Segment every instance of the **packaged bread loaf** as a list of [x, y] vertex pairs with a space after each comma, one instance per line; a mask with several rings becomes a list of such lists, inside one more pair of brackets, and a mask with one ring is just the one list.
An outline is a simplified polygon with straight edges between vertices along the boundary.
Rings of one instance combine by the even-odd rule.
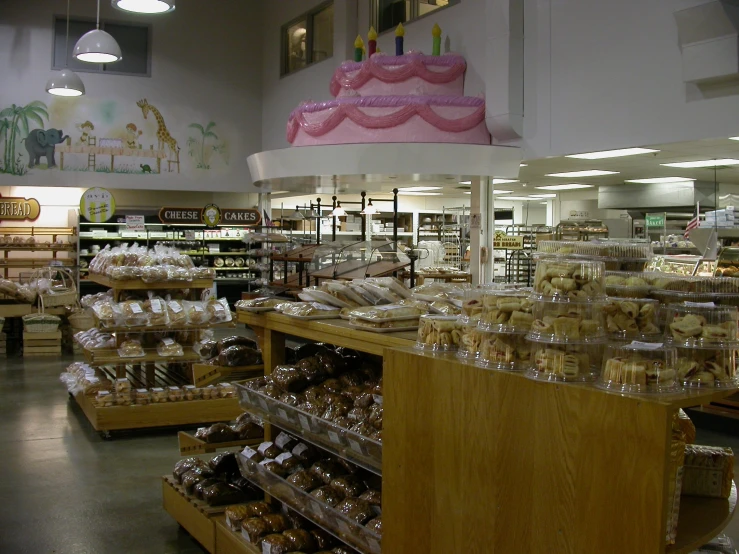
[[165, 302], [162, 298], [151, 295], [149, 299], [145, 301], [143, 305], [148, 317], [148, 322], [150, 326], [165, 326], [169, 324], [169, 317], [167, 308]]
[[213, 324], [230, 322], [232, 319], [231, 311], [227, 301], [225, 298], [217, 299], [213, 297], [205, 303], [205, 307], [209, 321]]
[[182, 301], [173, 299], [169, 299], [166, 303], [170, 322], [170, 326], [182, 326], [186, 325], [188, 321], [186, 312]]
[[131, 358], [144, 357], [146, 353], [145, 352], [140, 341], [135, 339], [123, 341], [118, 349], [118, 353], [121, 358]]
[[168, 337], [164, 337], [158, 344], [157, 347], [157, 351], [158, 355], [165, 357], [177, 357], [184, 356], [184, 352], [182, 346], [173, 339]]
[[221, 351], [218, 357], [218, 362], [221, 367], [232, 367], [258, 365], [262, 362], [261, 353], [251, 348], [244, 346], [231, 346]]
[[191, 325], [203, 325], [209, 322], [209, 315], [205, 308], [204, 303], [199, 301], [183, 301], [182, 304], [184, 308], [188, 323]]
[[720, 498], [730, 498], [734, 473], [734, 454], [730, 448], [716, 447], [688, 444], [685, 449], [682, 494], [692, 496], [700, 496]]

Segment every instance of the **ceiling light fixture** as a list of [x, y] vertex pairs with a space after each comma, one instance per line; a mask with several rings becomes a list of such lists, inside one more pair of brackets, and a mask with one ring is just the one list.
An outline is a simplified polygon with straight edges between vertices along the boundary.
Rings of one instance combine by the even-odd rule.
[[295, 220], [301, 220], [305, 219], [305, 216], [299, 211], [299, 207], [297, 205], [296, 208], [294, 212], [287, 218], [284, 219]]
[[518, 182], [518, 180], [512, 179], [495, 178], [491, 180], [493, 185], [499, 184], [514, 183]]
[[97, 14], [96, 29], [90, 31], [84, 34], [77, 42], [74, 48], [74, 58], [80, 61], [90, 63], [112, 63], [121, 60], [122, 56], [120, 47], [114, 38], [108, 33], [99, 29], [100, 0], [97, 0]]
[[160, 14], [170, 12], [175, 10], [175, 0], [112, 0], [111, 2], [112, 6], [123, 11], [146, 14]]
[[531, 198], [555, 198], [558, 196], [555, 194], [530, 194]]
[[527, 196], [510, 196], [500, 200], [519, 200], [524, 201], [537, 200], [539, 199]]
[[46, 91], [52, 95], [70, 97], [81, 96], [85, 94], [85, 89], [84, 84], [79, 76], [73, 71], [68, 68], [68, 52], [70, 0], [67, 1], [65, 52], [65, 67], [61, 72], [50, 77], [46, 85]]
[[463, 191], [463, 194], [471, 195], [471, 192], [469, 191]]
[[514, 191], [504, 190], [493, 190], [493, 195], [501, 195], [506, 194], [510, 194]]
[[593, 188], [593, 185], [585, 184], [579, 184], [573, 183], [571, 184], [552, 185], [542, 186], [538, 186], [534, 188], [544, 190], [571, 190], [578, 189]]
[[586, 153], [564, 156], [570, 158], [595, 160], [596, 159], [603, 159], [628, 156], [658, 152], [660, 151], [658, 150], [643, 148], [628, 148], [624, 149], [619, 149]]
[[723, 166], [739, 165], [739, 160], [735, 159], [716, 159], [712, 160], [691, 161], [681, 162], [660, 164], [664, 166], [683, 168], [699, 168]]
[[344, 208], [341, 206], [341, 202], [337, 201], [336, 209], [335, 207], [329, 216], [334, 217], [341, 217], [346, 216], [346, 212]]
[[397, 195], [416, 196], [437, 196], [443, 194], [439, 192], [423, 192], [411, 191], [403, 192], [399, 191]]
[[406, 187], [398, 188], [399, 193], [400, 192], [424, 191], [442, 190], [443, 187], [435, 186], [416, 186], [412, 187]]
[[524, 163], [520, 163], [520, 167], [528, 167], [528, 164]]
[[620, 173], [615, 171], [595, 170], [586, 170], [582, 171], [566, 172], [560, 173], [546, 174], [546, 176], [553, 177], [562, 177], [567, 178], [586, 177], [601, 176], [615, 174]]
[[369, 201], [365, 208], [361, 213], [361, 215], [374, 215], [381, 212], [372, 204], [372, 200], [370, 198]]
[[735, 137], [729, 137], [729, 140], [739, 141], [739, 136]]
[[291, 191], [270, 191], [266, 193], [268, 194], [275, 195], [287, 194]]
[[669, 183], [694, 181], [696, 180], [691, 178], [677, 177], [658, 177], [656, 178], [635, 179], [625, 180], [626, 183], [652, 184], [665, 183]]

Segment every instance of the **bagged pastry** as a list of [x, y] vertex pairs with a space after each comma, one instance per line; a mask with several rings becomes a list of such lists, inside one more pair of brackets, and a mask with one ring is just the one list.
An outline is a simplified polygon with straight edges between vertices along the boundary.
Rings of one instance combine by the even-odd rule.
[[213, 297], [205, 303], [205, 308], [209, 320], [211, 324], [222, 323], [226, 323], [232, 321], [231, 311], [227, 301], [225, 298], [217, 299]]
[[165, 357], [177, 357], [184, 356], [184, 352], [182, 346], [171, 338], [165, 337], [158, 343], [157, 347], [157, 351], [158, 355]]
[[166, 304], [162, 298], [154, 296], [151, 292], [150, 294], [150, 298], [144, 302], [143, 306], [148, 316], [148, 321], [150, 326], [167, 326], [169, 323], [169, 316]]
[[320, 486], [322, 483], [321, 479], [314, 474], [306, 470], [300, 470], [291, 475], [286, 480], [296, 487], [306, 492], [308, 492]]
[[182, 326], [186, 325], [188, 321], [186, 312], [182, 301], [170, 299], [166, 301], [168, 314], [170, 322], [170, 326], [176, 327], [177, 326]]
[[360, 524], [363, 524], [373, 518], [375, 514], [367, 502], [353, 498], [347, 498], [336, 506], [336, 510]]
[[260, 350], [257, 342], [247, 337], [239, 336], [231, 336], [219, 340], [216, 344], [217, 353], [229, 347], [234, 346], [243, 346], [251, 348], [255, 350]]
[[300, 551], [313, 552], [316, 547], [316, 543], [310, 532], [302, 529], [291, 529], [283, 531], [283, 536], [289, 538], [294, 552]]
[[187, 321], [190, 325], [203, 325], [209, 322], [209, 316], [204, 306], [204, 303], [199, 301], [183, 301], [182, 304], [186, 313]]
[[221, 351], [218, 357], [218, 362], [220, 366], [227, 367], [232, 367], [258, 365], [262, 363], [262, 357], [260, 352], [245, 346], [231, 346]]
[[204, 340], [197, 342], [193, 345], [193, 349], [201, 358], [205, 360], [209, 360], [217, 356], [219, 352], [216, 342], [212, 340]]
[[123, 341], [118, 349], [118, 353], [121, 358], [133, 358], [144, 357], [146, 354], [144, 350], [140, 341], [133, 339]]
[[272, 534], [264, 537], [262, 541], [262, 551], [269, 554], [286, 554], [293, 551], [293, 544], [289, 539], [281, 534]]

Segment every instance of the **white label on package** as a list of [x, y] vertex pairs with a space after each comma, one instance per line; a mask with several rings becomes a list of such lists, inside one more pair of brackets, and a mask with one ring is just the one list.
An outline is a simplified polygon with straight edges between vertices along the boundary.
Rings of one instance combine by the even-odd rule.
[[372, 309], [376, 310], [387, 311], [396, 310], [400, 308], [403, 308], [403, 306], [393, 305], [379, 305], [381, 306], [376, 306]]
[[169, 305], [169, 306], [174, 313], [180, 313], [183, 309], [180, 303], [176, 301], [171, 301]]
[[156, 299], [152, 299], [150, 303], [151, 307], [153, 313], [160, 313], [162, 312], [161, 301], [162, 300]]
[[143, 313], [143, 311], [141, 307], [138, 303], [131, 303], [130, 306], [131, 310], [134, 314], [138, 314]]
[[276, 461], [281, 465], [286, 461], [293, 457], [293, 453], [286, 452], [281, 454], [274, 460]]
[[172, 338], [164, 338], [163, 337], [162, 342], [165, 346], [170, 346], [176, 343], [175, 342]]
[[280, 449], [284, 450], [288, 443], [294, 440], [286, 432], [282, 432], [275, 438], [274, 442]]
[[196, 313], [197, 312], [202, 312], [204, 311], [202, 305], [198, 304], [194, 304], [193, 307]]
[[635, 349], [646, 350], [658, 350], [663, 347], [663, 343], [649, 343], [636, 341], [632, 341], [629, 346]]
[[274, 445], [274, 443], [272, 442], [266, 442], [261, 444], [258, 448], [258, 452], [264, 456], [267, 449], [268, 449]]
[[263, 542], [262, 545], [262, 554], [272, 554], [273, 551], [271, 543]]
[[310, 423], [309, 422], [308, 418], [304, 415], [300, 414], [299, 416], [299, 420], [302, 428], [306, 431], [311, 431]]
[[690, 302], [686, 301], [685, 303], [684, 301], [684, 306], [702, 308], [702, 307], [709, 308], [715, 307], [715, 306], [714, 302]]
[[331, 441], [337, 444], [341, 444], [341, 442], [337, 433], [333, 431], [328, 431], [328, 435]]
[[383, 396], [381, 395], [373, 394], [373, 399], [375, 403], [380, 405], [381, 407], [383, 404]]
[[348, 439], [349, 444], [352, 450], [359, 454], [363, 454], [360, 444], [356, 441], [352, 439]]
[[330, 306], [316, 302], [315, 302], [311, 305], [315, 308], [319, 310], [328, 311], [336, 311], [339, 309], [333, 306]]
[[248, 459], [252, 459], [254, 456], [258, 454], [258, 452], [247, 445], [242, 451], [242, 455]]
[[292, 453], [297, 456], [300, 457], [307, 451], [309, 447], [305, 444], [304, 443], [300, 443], [293, 449]]

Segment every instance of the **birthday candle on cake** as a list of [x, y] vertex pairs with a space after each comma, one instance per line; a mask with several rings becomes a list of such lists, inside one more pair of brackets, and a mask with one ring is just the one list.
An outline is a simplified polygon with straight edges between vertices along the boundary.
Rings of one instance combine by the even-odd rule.
[[372, 25], [368, 33], [368, 59], [377, 51], [377, 33]]
[[435, 56], [440, 56], [441, 40], [442, 31], [438, 24], [435, 24], [432, 29], [433, 42], [432, 55]]
[[396, 37], [395, 41], [396, 45], [396, 56], [400, 56], [403, 55], [404, 28], [401, 22], [397, 27], [395, 33]]
[[354, 45], [355, 49], [354, 56], [354, 62], [361, 62], [363, 57], [364, 43], [360, 35], [358, 35], [355, 41]]

